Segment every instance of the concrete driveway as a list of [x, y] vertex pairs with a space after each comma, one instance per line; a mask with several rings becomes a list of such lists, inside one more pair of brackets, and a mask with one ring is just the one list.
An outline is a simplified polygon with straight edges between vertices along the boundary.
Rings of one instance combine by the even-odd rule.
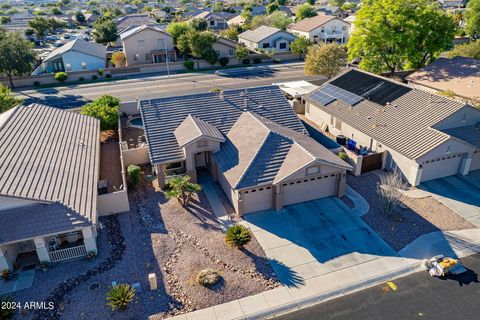
[[348, 277], [356, 277], [360, 280], [375, 272], [370, 268], [389, 270], [399, 266], [393, 266], [389, 269], [388, 263], [384, 261], [377, 264], [372, 263], [367, 266], [367, 262], [384, 257], [399, 257], [396, 253], [369, 227], [342, 202], [337, 198], [331, 197], [289, 206], [277, 212], [271, 210], [252, 214], [245, 216], [245, 220], [269, 258], [282, 283], [287, 286], [297, 286], [303, 284], [306, 280], [339, 270], [349, 268]]
[[418, 188], [430, 193], [441, 202], [473, 224], [480, 227], [480, 170], [476, 170], [465, 176], [460, 176], [456, 175], [430, 181], [421, 184]]

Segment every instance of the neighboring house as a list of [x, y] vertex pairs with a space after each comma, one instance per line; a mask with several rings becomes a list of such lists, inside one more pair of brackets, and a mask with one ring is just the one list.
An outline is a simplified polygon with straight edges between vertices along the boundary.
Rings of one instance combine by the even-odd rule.
[[128, 4], [124, 5], [123, 9], [125, 13], [126, 14], [130, 14], [137, 13], [138, 11], [138, 7], [134, 4]]
[[118, 33], [119, 34], [133, 27], [137, 27], [143, 25], [156, 25], [157, 23], [155, 19], [146, 14], [130, 14], [132, 15], [127, 15], [120, 18], [115, 21], [116, 26]]
[[213, 48], [218, 55], [219, 59], [221, 57], [234, 57], [235, 55], [237, 43], [236, 42], [226, 38], [219, 36], [218, 38], [217, 36], [217, 41], [213, 44]]
[[227, 19], [223, 16], [213, 12], [204, 11], [192, 17], [194, 18], [191, 19], [196, 19], [203, 20], [207, 21], [208, 27], [208, 29], [215, 31], [227, 29], [228, 27]]
[[97, 252], [96, 240], [97, 212], [97, 189], [100, 161], [100, 124], [98, 120], [78, 113], [36, 104], [26, 106], [18, 106], [0, 115], [0, 270], [7, 269], [11, 270], [17, 265], [23, 268], [22, 261], [27, 260], [31, 263], [46, 262], [56, 262], [85, 256], [90, 252]]
[[329, 42], [336, 42], [342, 44], [346, 43], [348, 41], [349, 35], [350, 24], [334, 16], [318, 15], [314, 17], [304, 19], [287, 27], [287, 31], [291, 32], [297, 36], [302, 36], [307, 38], [314, 43]]
[[337, 6], [325, 5], [321, 6], [319, 6], [316, 10], [317, 13], [325, 15], [335, 16], [341, 19], [342, 19], [346, 16], [342, 9], [341, 8]]
[[464, 6], [466, 2], [465, 0], [438, 0], [438, 1], [444, 9], [445, 8], [459, 8]]
[[248, 48], [255, 51], [262, 50], [270, 51], [274, 49], [277, 52], [286, 52], [290, 51], [290, 45], [296, 38], [296, 36], [288, 32], [283, 31], [277, 28], [266, 26], [261, 26], [253, 30], [248, 30], [242, 33], [238, 37], [238, 42], [245, 45]]
[[122, 43], [123, 49], [126, 59], [126, 65], [129, 66], [139, 64], [162, 63], [168, 58], [168, 61], [176, 61], [176, 52], [173, 43], [173, 37], [165, 31], [154, 26], [142, 25], [140, 26], [131, 28], [120, 34], [120, 39]]
[[68, 72], [72, 71], [93, 70], [106, 67], [106, 47], [100, 44], [83, 40], [77, 39], [76, 40], [70, 41], [49, 53], [42, 62], [41, 65], [36, 68], [32, 75], [36, 75], [44, 73], [53, 73], [63, 71]]
[[445, 58], [440, 58], [431, 63], [431, 64], [408, 76], [406, 78], [410, 84], [438, 92], [451, 92], [457, 96], [469, 100], [476, 98], [480, 98], [480, 60], [458, 56], [451, 59]]
[[241, 26], [245, 24], [246, 20], [246, 19], [241, 16], [241, 15], [237, 15], [232, 17], [227, 21], [228, 26], [232, 26], [237, 25]]
[[306, 96], [306, 118], [316, 123], [335, 136], [341, 135], [356, 142], [357, 147], [364, 147], [373, 152], [383, 153], [382, 168], [389, 170], [398, 170], [411, 185], [416, 186], [423, 182], [455, 174], [466, 175], [471, 171], [480, 169], [480, 110], [462, 102], [414, 88], [393, 80], [354, 69], [347, 71], [323, 85], [317, 90]]
[[344, 21], [350, 25], [350, 27], [348, 31], [349, 36], [354, 32], [355, 28], [355, 24], [356, 16], [355, 14], [352, 14], [342, 20]]
[[345, 188], [345, 173], [352, 168], [337, 156], [311, 138], [279, 88], [275, 86], [262, 87], [139, 101], [138, 107], [141, 114], [148, 145], [149, 156], [160, 186], [164, 187], [172, 175], [189, 175], [195, 183], [199, 171], [211, 174], [219, 183], [239, 215], [274, 208], [279, 210], [282, 206], [329, 196], [343, 196]]

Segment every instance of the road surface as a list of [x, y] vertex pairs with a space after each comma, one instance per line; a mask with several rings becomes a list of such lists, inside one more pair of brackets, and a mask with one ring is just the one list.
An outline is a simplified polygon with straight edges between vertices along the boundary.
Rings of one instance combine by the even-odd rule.
[[314, 306], [300, 311], [276, 318], [278, 320], [334, 320], [347, 319], [402, 320], [419, 319], [454, 320], [480, 319], [480, 284], [477, 278], [477, 274], [480, 270], [480, 254], [462, 259], [463, 264], [469, 269], [467, 273], [448, 279], [431, 278], [427, 272], [420, 272], [392, 281], [397, 290], [394, 290], [386, 284], [377, 286]]
[[94, 83], [32, 90], [16, 90], [17, 95], [25, 99], [26, 104], [34, 102], [65, 108], [76, 107], [105, 94], [109, 94], [119, 97], [123, 102], [134, 101], [138, 99], [147, 99], [206, 92], [213, 88], [230, 89], [268, 85], [278, 82], [301, 80], [317, 81], [326, 79], [321, 76], [305, 76], [303, 70], [303, 63], [286, 64], [230, 69], [216, 71], [173, 75], [169, 77], [165, 76], [155, 76], [98, 83]]

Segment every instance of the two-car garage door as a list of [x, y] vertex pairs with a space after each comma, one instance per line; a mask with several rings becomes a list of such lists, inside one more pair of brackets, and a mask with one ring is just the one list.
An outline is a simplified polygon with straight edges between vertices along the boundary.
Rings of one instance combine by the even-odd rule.
[[427, 181], [453, 175], [459, 173], [460, 167], [462, 162], [463, 154], [452, 154], [447, 156], [444, 156], [426, 161], [423, 163], [423, 167], [421, 179], [421, 183]]
[[302, 180], [294, 181], [282, 184], [283, 206], [312, 200], [325, 197], [336, 195], [337, 191], [337, 186], [338, 174], [330, 174], [312, 178], [306, 178]]

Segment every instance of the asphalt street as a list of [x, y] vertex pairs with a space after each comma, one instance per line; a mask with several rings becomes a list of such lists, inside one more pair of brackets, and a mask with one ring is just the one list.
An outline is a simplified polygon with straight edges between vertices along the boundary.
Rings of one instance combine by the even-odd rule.
[[150, 99], [164, 97], [207, 92], [212, 88], [230, 89], [268, 85], [279, 82], [302, 80], [318, 81], [326, 79], [320, 76], [304, 76], [303, 63], [286, 64], [229, 69], [215, 72], [210, 72], [179, 74], [168, 77], [164, 75], [144, 77], [98, 83], [93, 83], [50, 88], [42, 88], [34, 90], [16, 90], [17, 94], [24, 99], [26, 104], [35, 102], [63, 108], [76, 107], [105, 94], [110, 94], [118, 97], [125, 102], [140, 99]]
[[432, 278], [426, 271], [413, 274], [393, 281], [393, 285], [383, 284], [336, 299], [322, 303], [318, 305], [276, 318], [278, 320], [319, 320], [324, 319], [333, 320], [348, 319], [401, 320], [420, 319], [453, 320], [459, 319], [466, 320], [480, 319], [480, 284], [476, 274], [480, 271], [480, 254], [461, 259], [463, 263], [469, 271], [454, 278]]

